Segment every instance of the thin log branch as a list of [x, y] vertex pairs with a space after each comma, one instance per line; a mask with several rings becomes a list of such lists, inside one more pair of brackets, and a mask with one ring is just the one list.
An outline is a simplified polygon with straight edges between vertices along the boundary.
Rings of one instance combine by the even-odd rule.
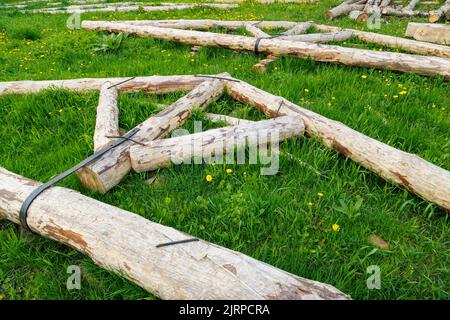
[[98, 107], [97, 108], [96, 125], [94, 135], [94, 151], [97, 152], [111, 144], [113, 141], [110, 137], [116, 137], [120, 135], [119, 124], [118, 92], [117, 87], [113, 87], [111, 82], [105, 82], [100, 90]]

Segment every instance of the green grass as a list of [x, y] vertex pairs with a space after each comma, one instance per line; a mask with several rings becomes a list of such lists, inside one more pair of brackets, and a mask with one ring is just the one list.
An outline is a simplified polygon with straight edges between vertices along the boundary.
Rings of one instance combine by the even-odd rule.
[[[149, 186], [143, 182], [151, 174], [131, 174], [118, 186], [106, 195], [95, 194], [85, 189], [73, 175], [59, 184], [87, 195], [204, 239], [241, 252], [300, 276], [332, 284], [356, 299], [449, 299], [449, 229], [447, 212], [391, 184], [313, 139], [299, 138], [283, 142], [282, 149], [294, 155], [295, 159], [280, 158], [280, 173], [275, 176], [260, 176], [258, 165], [181, 165], [157, 171], [157, 182]], [[0, 12], [0, 81], [167, 74], [185, 74], [230, 72], [234, 76], [347, 125], [365, 134], [402, 150], [414, 153], [443, 168], [450, 170], [449, 117], [450, 98], [448, 83], [441, 78], [429, 78], [416, 75], [332, 65], [291, 58], [282, 58], [273, 63], [265, 75], [254, 74], [249, 69], [261, 58], [252, 54], [216, 48], [202, 48], [196, 57], [189, 57], [190, 46], [170, 42], [134, 37], [124, 39], [119, 49], [109, 53], [95, 53], [93, 49], [103, 34], [81, 30], [69, 30], [64, 26], [68, 15], [25, 15], [12, 10]], [[36, 180], [45, 181], [91, 155], [98, 92], [77, 93], [60, 90], [48, 90], [36, 94], [0, 96], [0, 166]], [[95, 266], [91, 259], [69, 248], [38, 236], [21, 234], [16, 225], [3, 221], [0, 225], [0, 299], [138, 299], [153, 298], [151, 294], [118, 276]], [[329, 23], [323, 17], [323, 12], [339, 1], [326, 0], [317, 4], [297, 5], [244, 3], [239, 9], [226, 11], [207, 9], [160, 13], [85, 13], [82, 20], [205, 18], [227, 19], [315, 21], [361, 29], [365, 26], [344, 18]], [[132, 92], [120, 96], [121, 128], [130, 129], [159, 110], [159, 104], [169, 105], [183, 93], [158, 96]], [[265, 118], [257, 109], [224, 97], [210, 107], [207, 111], [234, 115], [256, 120]], [[66, 291], [66, 270], [69, 265], [81, 265], [82, 271], [82, 290]], [[366, 268], [371, 265], [381, 266], [381, 290], [368, 290]], [[408, 20], [392, 18], [382, 24], [381, 33], [402, 35]], [[375, 233], [391, 244], [390, 250], [379, 250], [368, 243], [367, 238]], [[363, 48], [381, 48], [351, 39], [345, 45]], [[185, 127], [192, 129], [193, 119], [204, 119], [197, 111]], [[330, 227], [336, 222], [341, 230], [335, 234]], [[214, 176], [211, 184], [204, 181], [207, 174]], [[226, 174], [225, 168], [233, 168], [233, 174]], [[205, 128], [213, 127], [211, 123], [204, 121]]]

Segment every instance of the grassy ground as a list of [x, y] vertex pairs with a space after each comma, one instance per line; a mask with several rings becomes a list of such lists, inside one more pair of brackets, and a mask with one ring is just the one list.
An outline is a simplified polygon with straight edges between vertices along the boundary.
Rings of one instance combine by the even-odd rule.
[[[276, 176], [260, 176], [258, 165], [214, 166], [184, 165], [158, 171], [156, 182], [150, 186], [144, 183], [149, 174], [130, 174], [121, 184], [106, 195], [95, 194], [82, 187], [75, 177], [69, 177], [60, 184], [105, 202], [142, 215], [147, 218], [246, 254], [298, 275], [331, 284], [357, 299], [449, 299], [449, 228], [447, 214], [436, 206], [396, 187], [312, 139], [299, 138], [282, 143], [282, 149], [292, 153], [297, 160], [281, 158], [280, 171]], [[276, 61], [264, 76], [250, 72], [251, 66], [261, 58], [251, 54], [215, 48], [202, 48], [197, 56], [189, 57], [190, 46], [175, 43], [134, 37], [126, 38], [118, 51], [110, 53], [94, 53], [92, 48], [100, 33], [66, 29], [65, 24], [68, 15], [26, 15], [12, 11], [0, 11], [0, 80], [48, 79], [165, 74], [217, 73], [227, 71], [234, 76], [333, 119], [397, 148], [414, 153], [446, 169], [450, 170], [449, 115], [450, 101], [448, 83], [441, 78], [428, 78], [415, 75], [323, 64], [292, 58], [283, 58]], [[98, 93], [73, 93], [61, 90], [49, 90], [33, 95], [8, 95], [0, 97], [0, 167], [44, 182], [90, 155]], [[20, 234], [16, 225], [2, 221], [0, 225], [0, 299], [154, 299], [152, 295], [120, 277], [97, 267], [90, 259], [69, 248], [38, 236]], [[244, 3], [239, 9], [224, 11], [207, 9], [160, 13], [86, 13], [81, 19], [164, 19], [193, 18], [291, 20], [299, 21], [312, 20], [325, 22], [323, 12], [339, 1], [326, 0], [316, 4], [289, 5], [281, 4], [263, 5]], [[120, 95], [121, 127], [130, 129], [157, 111], [160, 104], [169, 104], [182, 94], [159, 96], [134, 93]], [[265, 118], [256, 110], [224, 96], [207, 111], [234, 115], [256, 120]], [[66, 290], [67, 268], [70, 264], [82, 267], [82, 290]], [[403, 35], [408, 20], [391, 19], [382, 23], [380, 33]], [[366, 268], [377, 264], [381, 270], [381, 290], [368, 290]], [[376, 234], [391, 244], [390, 250], [380, 250], [368, 243], [368, 236]], [[360, 29], [366, 27], [344, 18], [331, 23]], [[388, 49], [367, 45], [352, 38], [345, 45], [360, 48]], [[204, 181], [207, 174], [214, 176], [211, 184]], [[203, 119], [202, 113], [196, 112], [193, 119]], [[333, 223], [340, 226], [338, 233], [332, 230]], [[213, 125], [204, 120], [206, 129]], [[185, 126], [192, 129], [192, 120]], [[226, 174], [226, 167], [234, 171]]]

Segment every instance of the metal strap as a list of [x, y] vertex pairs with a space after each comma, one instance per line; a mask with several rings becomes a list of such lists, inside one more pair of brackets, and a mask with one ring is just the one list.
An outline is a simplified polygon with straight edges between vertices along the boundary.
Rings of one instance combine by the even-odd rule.
[[75, 166], [60, 174], [49, 181], [47, 183], [43, 184], [34, 190], [32, 192], [25, 200], [20, 210], [19, 215], [19, 219], [22, 226], [26, 229], [32, 232], [28, 225], [27, 220], [28, 209], [35, 199], [43, 192], [47, 189], [51, 187], [58, 182], [78, 170], [89, 164], [95, 160], [102, 156], [111, 150], [127, 141], [138, 132], [141, 130], [138, 128], [134, 128], [118, 140], [106, 148], [97, 152], [96, 152]]

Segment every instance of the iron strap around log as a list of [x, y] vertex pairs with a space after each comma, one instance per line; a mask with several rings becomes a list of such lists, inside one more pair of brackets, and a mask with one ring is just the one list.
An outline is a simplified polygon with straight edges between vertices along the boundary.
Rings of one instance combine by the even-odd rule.
[[27, 216], [29, 207], [38, 196], [47, 189], [51, 187], [58, 182], [78, 170], [87, 165], [108, 152], [114, 148], [122, 144], [127, 141], [131, 141], [129, 139], [141, 130], [138, 128], [134, 128], [122, 137], [116, 137], [120, 139], [112, 144], [108, 147], [93, 154], [75, 166], [60, 174], [49, 181], [47, 183], [43, 184], [34, 190], [32, 192], [25, 200], [20, 210], [19, 215], [19, 219], [22, 226], [26, 229], [32, 232], [28, 225], [27, 220]]

